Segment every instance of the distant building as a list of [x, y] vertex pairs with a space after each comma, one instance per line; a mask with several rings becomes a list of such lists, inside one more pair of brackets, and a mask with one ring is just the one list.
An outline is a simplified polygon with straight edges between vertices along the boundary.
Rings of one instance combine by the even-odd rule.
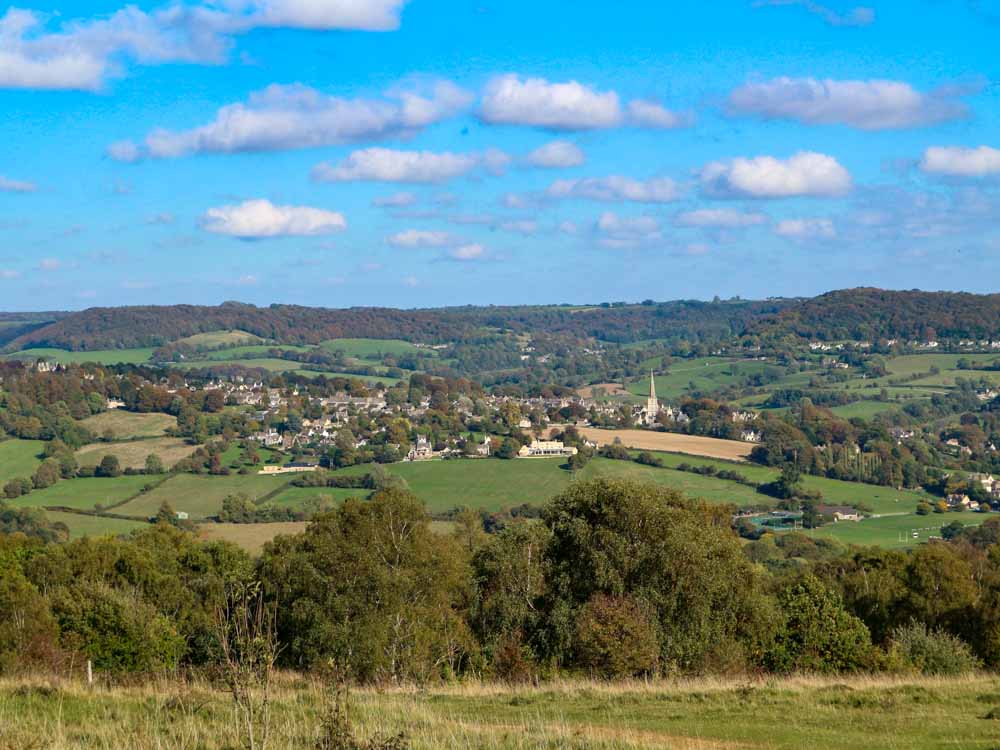
[[531, 444], [520, 448], [518, 455], [523, 458], [525, 457], [570, 456], [575, 455], [579, 450], [575, 447], [566, 447], [562, 441], [546, 440], [548, 441], [533, 440]]
[[660, 412], [660, 405], [656, 394], [655, 385], [655, 381], [652, 369], [650, 375], [649, 394], [646, 403], [643, 422], [648, 426], [655, 424], [657, 418]]
[[312, 472], [317, 471], [318, 466], [313, 464], [297, 463], [292, 463], [282, 466], [271, 465], [265, 466], [257, 473], [267, 475]]
[[862, 520], [862, 514], [855, 508], [850, 506], [828, 505], [819, 505], [816, 510], [822, 515], [832, 517], [835, 522], [844, 521], [853, 521], [857, 522]]

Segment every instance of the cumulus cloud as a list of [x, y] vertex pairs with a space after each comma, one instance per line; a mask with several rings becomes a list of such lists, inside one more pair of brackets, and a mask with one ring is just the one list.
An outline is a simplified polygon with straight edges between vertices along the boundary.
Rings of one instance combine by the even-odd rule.
[[582, 165], [585, 161], [585, 155], [579, 147], [569, 141], [556, 141], [550, 142], [531, 151], [526, 157], [526, 161], [529, 165], [542, 168], [568, 168]]
[[438, 231], [429, 231], [409, 229], [397, 233], [387, 238], [387, 243], [395, 247], [406, 248], [433, 247], [441, 247], [454, 243], [450, 233]]
[[618, 96], [614, 91], [601, 92], [575, 81], [553, 83], [541, 78], [528, 78], [523, 80], [515, 74], [496, 77], [488, 83], [481, 104], [479, 115], [482, 120], [491, 124], [527, 125], [554, 130], [591, 130], [618, 126], [623, 120]]
[[667, 109], [657, 102], [646, 100], [632, 100], [627, 107], [628, 121], [632, 126], [651, 129], [673, 129], [687, 127], [693, 124], [694, 117], [687, 113], [678, 113]]
[[645, 203], [667, 203], [677, 200], [681, 194], [680, 188], [675, 181], [669, 178], [653, 178], [644, 181], [628, 177], [614, 175], [601, 178], [591, 178], [555, 181], [545, 193], [549, 198], [562, 199], [572, 198], [611, 202], [623, 201]]
[[35, 192], [37, 189], [37, 185], [31, 182], [13, 179], [0, 175], [0, 192], [27, 193]]
[[728, 98], [727, 110], [732, 115], [791, 120], [813, 125], [840, 124], [867, 130], [901, 129], [924, 126], [965, 117], [968, 113], [967, 107], [955, 97], [962, 91], [955, 88], [928, 93], [917, 91], [909, 83], [887, 80], [843, 80], [781, 77], [763, 82], [749, 83], [733, 91]]
[[601, 245], [611, 248], [631, 248], [661, 240], [662, 234], [660, 223], [655, 217], [647, 216], [621, 216], [613, 212], [605, 212], [597, 220], [595, 229], [598, 235], [598, 240]]
[[20, 273], [17, 271], [9, 269], [0, 269], [0, 280], [11, 280], [16, 279], [20, 277]]
[[930, 175], [957, 178], [979, 178], [1000, 175], [1000, 150], [983, 145], [974, 148], [955, 146], [937, 146], [926, 149], [920, 164], [921, 170]]
[[375, 198], [372, 202], [374, 206], [380, 207], [397, 208], [401, 208], [411, 206], [417, 202], [417, 198], [415, 194], [411, 192], [399, 192], [394, 194]]
[[601, 91], [574, 80], [566, 82], [551, 82], [542, 78], [522, 78], [515, 73], [494, 77], [486, 86], [479, 110], [480, 120], [490, 124], [521, 125], [556, 131], [582, 131], [614, 128], [628, 125], [641, 128], [668, 129], [690, 125], [693, 119], [690, 115], [672, 112], [656, 102], [648, 100], [631, 100], [624, 108], [619, 96], [615, 91]]
[[483, 260], [486, 256], [486, 249], [483, 245], [476, 243], [470, 243], [455, 248], [447, 252], [447, 257], [453, 260], [466, 262], [470, 261]]
[[400, 89], [392, 90], [382, 99], [347, 99], [326, 95], [310, 87], [299, 85], [273, 85], [251, 95], [246, 103], [231, 104], [221, 108], [211, 123], [186, 131], [153, 130], [141, 144], [125, 141], [113, 144], [108, 150], [109, 156], [120, 161], [133, 162], [143, 158], [175, 158], [194, 154], [274, 151], [318, 147], [368, 140], [378, 140], [411, 135], [430, 125], [453, 116], [470, 102], [469, 94], [448, 81], [437, 81], [422, 89], [406, 91]]
[[225, 0], [189, 6], [172, 4], [148, 11], [130, 5], [104, 18], [92, 20], [70, 20], [51, 30], [45, 25], [49, 18], [24, 9], [12, 8], [0, 19], [0, 88], [12, 88], [95, 91], [103, 87], [108, 79], [122, 74], [125, 60], [142, 64], [185, 63], [217, 64], [225, 61], [233, 44], [233, 37], [261, 27], [279, 27], [321, 30], [346, 29], [370, 31], [387, 31], [397, 28], [404, 0]]
[[761, 156], [753, 158], [737, 158], [729, 161], [708, 163], [701, 171], [701, 183], [706, 195], [723, 198], [783, 198], [800, 196], [831, 197], [845, 194], [853, 187], [850, 173], [831, 156], [813, 152], [800, 152], [785, 160], [769, 156]]
[[312, 176], [315, 180], [327, 182], [371, 181], [409, 183], [440, 183], [468, 173], [480, 166], [494, 172], [501, 170], [509, 160], [502, 152], [490, 151], [480, 154], [462, 154], [449, 152], [405, 151], [382, 148], [371, 148], [353, 152], [338, 164], [322, 163], [313, 168]]
[[743, 228], [765, 224], [769, 221], [768, 215], [757, 212], [746, 212], [730, 209], [723, 208], [719, 209], [701, 209], [683, 212], [676, 215], [674, 219], [674, 225], [684, 227], [713, 228], [732, 229]]
[[801, 218], [797, 219], [787, 219], [779, 221], [774, 230], [777, 235], [790, 239], [795, 240], [834, 239], [837, 233], [833, 222], [826, 218]]
[[346, 229], [346, 220], [341, 213], [317, 208], [300, 206], [276, 205], [265, 199], [256, 199], [233, 205], [227, 205], [208, 209], [202, 218], [202, 228], [209, 232], [247, 239], [253, 239], [288, 236], [314, 236], [332, 233]]

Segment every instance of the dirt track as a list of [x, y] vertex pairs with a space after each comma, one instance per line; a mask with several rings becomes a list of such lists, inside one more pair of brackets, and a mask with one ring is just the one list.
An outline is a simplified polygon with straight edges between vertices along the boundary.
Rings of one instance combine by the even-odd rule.
[[665, 433], [643, 430], [608, 430], [593, 428], [578, 428], [579, 432], [587, 438], [601, 446], [614, 442], [615, 438], [619, 438], [624, 446], [637, 449], [675, 452], [735, 461], [745, 461], [754, 446], [749, 443], [673, 433]]

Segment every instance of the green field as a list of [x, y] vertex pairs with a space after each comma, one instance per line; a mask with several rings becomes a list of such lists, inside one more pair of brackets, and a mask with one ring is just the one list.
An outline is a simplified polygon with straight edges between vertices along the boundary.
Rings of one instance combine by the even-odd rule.
[[115, 409], [98, 414], [81, 420], [80, 424], [96, 436], [102, 436], [109, 429], [116, 440], [154, 437], [164, 436], [166, 430], [177, 425], [176, 418], [167, 414], [155, 413], [136, 413]]
[[92, 510], [99, 504], [104, 507], [119, 503], [138, 493], [144, 485], [155, 482], [156, 477], [136, 476], [122, 476], [115, 478], [83, 478], [63, 480], [47, 488], [33, 491], [27, 495], [12, 501], [13, 505], [23, 507], [66, 507], [84, 510]]
[[147, 457], [154, 454], [159, 456], [165, 467], [171, 468], [179, 461], [189, 456], [198, 448], [188, 443], [183, 439], [171, 437], [161, 437], [121, 442], [105, 443], [94, 443], [83, 446], [74, 453], [80, 466], [97, 466], [105, 456], [112, 455], [117, 457], [122, 468], [144, 469]]
[[230, 495], [242, 493], [254, 500], [289, 483], [290, 476], [231, 475], [227, 476], [205, 476], [189, 474], [178, 474], [169, 478], [156, 489], [133, 500], [117, 509], [115, 513], [143, 518], [155, 515], [164, 501], [168, 502], [175, 511], [187, 512], [193, 520], [202, 519], [213, 516], [221, 509], [223, 500]]
[[[709, 392], [730, 386], [743, 376], [762, 373], [771, 368], [777, 368], [774, 363], [748, 359], [742, 360], [720, 357], [702, 357], [704, 358], [681, 359], [674, 360], [665, 374], [655, 375], [655, 380], [658, 397], [664, 400], [676, 400], [690, 392], [692, 384], [695, 390]], [[647, 375], [627, 384], [627, 389], [636, 396], [646, 397], [649, 391], [649, 379]], [[642, 363], [646, 369], [660, 369], [661, 358], [654, 358]]]
[[845, 419], [849, 419], [858, 417], [867, 420], [880, 414], [900, 408], [901, 405], [897, 402], [866, 401], [860, 401], [841, 406], [832, 407], [831, 411], [835, 414]]
[[314, 498], [332, 502], [340, 502], [349, 498], [365, 498], [371, 490], [361, 489], [329, 488], [309, 487], [289, 487], [270, 500], [267, 504], [279, 507], [302, 508], [305, 502]]
[[253, 344], [260, 342], [260, 337], [242, 330], [224, 330], [192, 335], [178, 340], [172, 343], [187, 345], [193, 347], [216, 348], [240, 343]]
[[71, 539], [109, 535], [122, 535], [149, 525], [143, 522], [54, 511], [46, 511], [46, 515], [51, 522], [63, 522], [69, 529]]
[[330, 351], [342, 351], [345, 355], [365, 359], [376, 358], [380, 355], [390, 355], [397, 356], [407, 354], [416, 354], [433, 355], [434, 350], [421, 348], [409, 342], [390, 339], [368, 339], [345, 338], [341, 339], [333, 339], [322, 342], [319, 346]]
[[277, 349], [299, 352], [307, 352], [315, 347], [288, 345], [255, 345], [239, 346], [206, 353], [205, 359], [215, 361], [227, 361], [240, 362], [242, 357], [266, 358], [270, 351]]
[[0, 442], [0, 483], [4, 483], [9, 480], [16, 477], [31, 477], [42, 461], [39, 457], [44, 449], [45, 443], [41, 441], [11, 439]]
[[[377, 747], [366, 739], [404, 735], [403, 743], [391, 747], [425, 750], [762, 750], [926, 749], [989, 750], [997, 747], [1000, 681], [990, 673], [947, 678], [838, 675], [827, 677], [721, 677], [667, 681], [604, 682], [575, 679], [520, 686], [471, 682], [420, 686], [376, 686], [351, 689], [349, 719], [364, 744], [318, 744], [316, 740], [332, 691], [323, 681], [289, 674], [273, 682], [270, 708], [272, 737], [268, 746], [281, 749], [323, 747]], [[0, 683], [0, 725], [5, 748], [158, 750], [183, 747], [211, 749], [245, 747], [229, 695], [202, 682], [164, 676], [146, 683], [131, 681], [116, 687], [87, 687], [81, 679], [8, 678]]]
[[116, 364], [141, 364], [150, 362], [154, 348], [143, 348], [112, 350], [70, 351], [52, 348], [30, 348], [5, 356], [9, 359], [25, 359], [33, 361], [40, 358], [61, 364], [79, 364], [88, 362], [107, 365]]
[[[869, 519], [859, 522], [841, 522], [825, 525], [819, 528], [805, 533], [820, 537], [833, 538], [848, 544], [889, 548], [898, 548], [910, 546], [927, 541], [930, 536], [939, 536], [941, 526], [957, 521], [969, 526], [980, 525], [993, 514], [968, 512], [948, 512], [943, 514], [934, 513], [923, 516], [911, 514], [888, 516]], [[916, 538], [912, 535], [914, 531], [918, 532]]]

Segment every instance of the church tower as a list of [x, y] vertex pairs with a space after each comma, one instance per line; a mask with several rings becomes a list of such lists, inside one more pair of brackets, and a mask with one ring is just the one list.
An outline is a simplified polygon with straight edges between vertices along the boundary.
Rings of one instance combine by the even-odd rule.
[[660, 406], [656, 395], [655, 382], [652, 369], [650, 375], [650, 382], [649, 395], [647, 399], [646, 410], [646, 420], [647, 424], [653, 424], [660, 411]]

